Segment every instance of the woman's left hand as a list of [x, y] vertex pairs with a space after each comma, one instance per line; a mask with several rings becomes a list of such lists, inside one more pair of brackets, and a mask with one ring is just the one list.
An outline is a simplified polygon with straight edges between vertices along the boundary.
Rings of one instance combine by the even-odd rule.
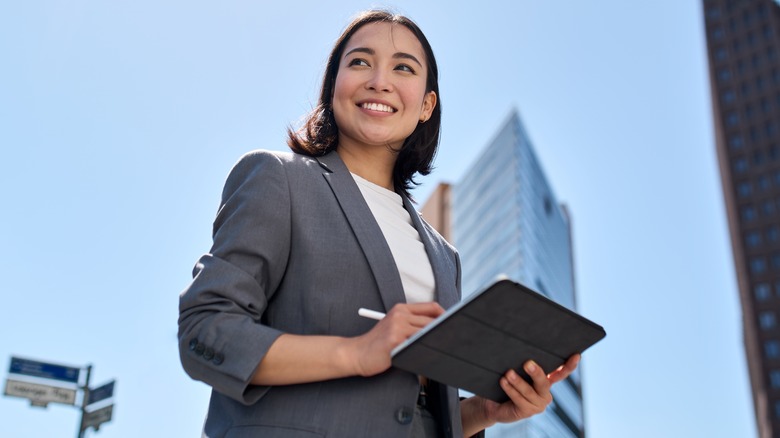
[[508, 371], [501, 379], [500, 383], [510, 400], [501, 404], [485, 399], [485, 413], [488, 420], [504, 423], [517, 421], [543, 412], [552, 401], [551, 385], [565, 379], [576, 369], [580, 359], [580, 354], [575, 354], [566, 361], [566, 363], [548, 375], [536, 364], [532, 361], [528, 361], [524, 366], [524, 370], [532, 379], [533, 385], [529, 384], [513, 370]]
[[[463, 424], [465, 436], [469, 436], [478, 431], [497, 423], [508, 423], [517, 421], [543, 412], [552, 401], [551, 388], [553, 384], [565, 379], [576, 369], [580, 359], [580, 354], [575, 354], [568, 359], [565, 364], [549, 374], [545, 375], [544, 371], [532, 361], [528, 361], [523, 367], [532, 380], [532, 384], [528, 383], [513, 370], [508, 371], [500, 380], [500, 384], [510, 400], [500, 403], [480, 397], [476, 397], [463, 401], [471, 405], [467, 408], [462, 405]], [[476, 419], [468, 414], [476, 414]]]

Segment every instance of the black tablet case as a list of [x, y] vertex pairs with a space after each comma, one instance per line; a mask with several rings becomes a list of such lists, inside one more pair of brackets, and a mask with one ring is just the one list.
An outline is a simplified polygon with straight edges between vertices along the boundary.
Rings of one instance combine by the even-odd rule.
[[500, 377], [512, 367], [524, 378], [531, 381], [521, 366], [531, 358], [548, 374], [558, 368], [573, 354], [582, 352], [607, 335], [602, 327], [520, 284], [503, 278], [478, 293], [472, 295], [446, 312], [425, 328], [393, 350], [391, 362], [394, 366], [499, 402], [509, 400], [499, 384]]

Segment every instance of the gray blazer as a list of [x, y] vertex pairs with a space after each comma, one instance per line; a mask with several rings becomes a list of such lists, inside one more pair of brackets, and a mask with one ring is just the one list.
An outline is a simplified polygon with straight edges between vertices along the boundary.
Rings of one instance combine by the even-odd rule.
[[[203, 435], [210, 437], [408, 437], [418, 390], [417, 376], [394, 368], [371, 378], [355, 377], [305, 384], [268, 387], [249, 385], [250, 378], [273, 342], [281, 334], [356, 336], [369, 331], [376, 322], [357, 315], [360, 307], [386, 311], [405, 300], [401, 280], [389, 248], [376, 221], [344, 163], [336, 153], [317, 158], [290, 153], [255, 151], [243, 156], [228, 176], [213, 231], [213, 247], [195, 266], [193, 283], [180, 296], [179, 349], [184, 370], [194, 379], [208, 383], [213, 389]], [[436, 278], [436, 300], [446, 309], [460, 300], [460, 267], [457, 252], [422, 219], [405, 196], [403, 202], [426, 248]], [[438, 395], [443, 411], [445, 436], [462, 437], [457, 390], [441, 385]]]

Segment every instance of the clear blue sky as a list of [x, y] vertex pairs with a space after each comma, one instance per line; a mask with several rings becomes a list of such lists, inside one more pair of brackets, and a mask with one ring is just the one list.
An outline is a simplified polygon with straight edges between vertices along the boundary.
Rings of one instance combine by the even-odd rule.
[[[378, 4], [359, 1], [323, 2], [194, 1], [0, 0], [0, 196], [2, 200], [0, 358], [3, 381], [12, 354], [74, 365], [94, 364], [94, 384], [117, 378], [115, 418], [97, 434], [102, 437], [199, 436], [210, 389], [186, 377], [179, 364], [176, 339], [178, 293], [187, 285], [194, 261], [209, 249], [211, 227], [225, 175], [240, 155], [254, 148], [284, 149], [285, 130], [312, 107], [328, 50], [353, 12]], [[579, 310], [605, 327], [609, 337], [586, 353], [583, 366], [587, 431], [592, 438], [756, 436], [741, 337], [740, 314], [714, 146], [702, 19], [699, 0], [627, 1], [623, 0], [563, 1], [516, 0], [503, 2], [403, 1], [383, 4], [413, 17], [429, 36], [440, 66], [444, 132], [436, 170], [415, 193], [423, 201], [439, 180], [456, 181], [488, 142], [512, 108], [517, 108], [558, 198], [569, 205], [573, 215]], [[76, 436], [77, 410], [63, 405], [34, 410], [22, 399], [0, 397], [0, 419], [5, 437]]]

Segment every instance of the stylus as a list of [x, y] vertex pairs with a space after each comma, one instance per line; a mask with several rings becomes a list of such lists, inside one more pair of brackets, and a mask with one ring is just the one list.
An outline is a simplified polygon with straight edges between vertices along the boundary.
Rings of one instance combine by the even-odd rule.
[[381, 320], [386, 316], [385, 313], [380, 312], [364, 308], [360, 308], [358, 311], [358, 315], [364, 317], [376, 320]]

